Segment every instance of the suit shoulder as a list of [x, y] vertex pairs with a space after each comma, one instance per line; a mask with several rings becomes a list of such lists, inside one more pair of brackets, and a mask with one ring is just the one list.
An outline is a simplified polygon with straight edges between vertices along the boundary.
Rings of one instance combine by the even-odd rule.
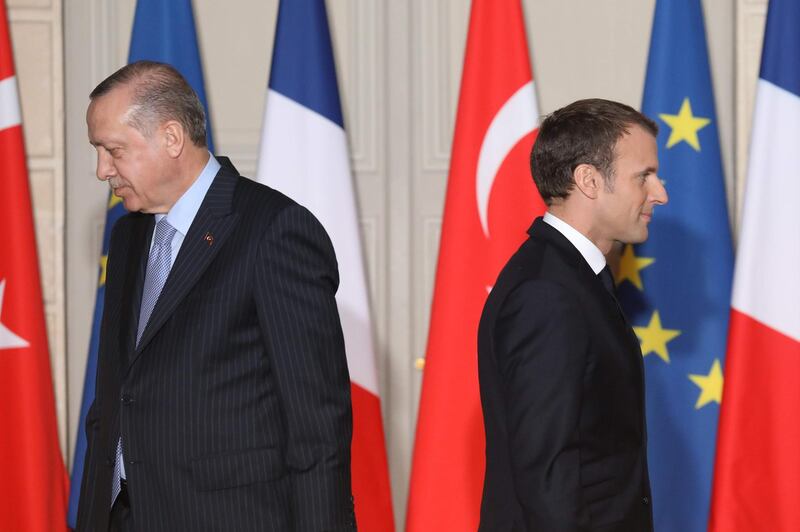
[[543, 280], [549, 278], [554, 268], [554, 257], [558, 263], [558, 257], [552, 256], [554, 250], [547, 243], [540, 240], [528, 238], [510, 258], [499, 274], [494, 287], [501, 292], [509, 291], [522, 282], [530, 280]]
[[483, 317], [492, 320], [501, 313], [516, 312], [531, 304], [555, 304], [560, 307], [572, 307], [576, 300], [574, 292], [576, 288], [574, 269], [556, 248], [545, 241], [534, 239], [527, 239], [509, 260], [500, 273], [486, 303]]
[[236, 189], [234, 201], [236, 207], [251, 223], [254, 227], [267, 228], [292, 228], [325, 240], [330, 246], [330, 239], [322, 225], [311, 211], [283, 193], [273, 188], [243, 176], [239, 176]]
[[273, 211], [277, 212], [283, 209], [297, 205], [295, 201], [279, 191], [269, 186], [255, 181], [250, 178], [243, 176], [238, 176], [234, 201], [239, 206], [246, 209]]

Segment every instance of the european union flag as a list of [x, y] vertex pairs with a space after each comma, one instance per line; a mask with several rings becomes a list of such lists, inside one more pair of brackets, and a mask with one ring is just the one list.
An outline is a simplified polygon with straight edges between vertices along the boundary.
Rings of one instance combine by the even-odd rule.
[[642, 111], [659, 124], [660, 175], [669, 193], [669, 204], [657, 209], [650, 230], [650, 239], [644, 244], [624, 248], [616, 278], [621, 299], [640, 342], [645, 360], [649, 461], [656, 530], [705, 531], [708, 517], [718, 415], [723, 383], [722, 368], [726, 346], [733, 256], [702, 10], [700, 0], [659, 0], [656, 4]]
[[[201, 65], [198, 49], [191, 0], [138, 0], [135, 14], [128, 61], [132, 62], [145, 59], [169, 63], [183, 75], [199, 96], [206, 111], [206, 138], [209, 149], [213, 154], [213, 145]], [[104, 305], [105, 285], [105, 273], [111, 230], [118, 219], [126, 213], [119, 198], [109, 193], [108, 208], [104, 231], [102, 252], [90, 343], [72, 472], [67, 524], [75, 529], [86, 448], [85, 421], [88, 410], [94, 399], [95, 390], [100, 328]]]

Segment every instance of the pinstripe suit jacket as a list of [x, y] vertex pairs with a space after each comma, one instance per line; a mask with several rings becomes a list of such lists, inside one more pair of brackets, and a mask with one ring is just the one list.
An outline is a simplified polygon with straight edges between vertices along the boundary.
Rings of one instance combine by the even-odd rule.
[[334, 296], [339, 282], [334, 250], [323, 228], [310, 213], [280, 193], [242, 177], [223, 162], [185, 238], [137, 348], [135, 342], [140, 302], [154, 217], [137, 213], [126, 215], [115, 225], [111, 238], [95, 400], [87, 417], [87, 453], [80, 500], [78, 531], [107, 531], [116, 442], [121, 435], [124, 440], [127, 481], [136, 531], [229, 531], [350, 530], [355, 528], [350, 476], [351, 409], [344, 343]]

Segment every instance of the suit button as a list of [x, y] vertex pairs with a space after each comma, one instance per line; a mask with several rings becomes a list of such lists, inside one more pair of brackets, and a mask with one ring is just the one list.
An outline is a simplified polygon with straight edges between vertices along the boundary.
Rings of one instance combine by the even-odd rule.
[[128, 405], [134, 402], [133, 397], [127, 394], [123, 394], [121, 398], [121, 400], [122, 404], [127, 405]]
[[642, 503], [646, 506], [649, 505], [650, 501], [648, 497], [646, 496], [645, 495], [642, 499]]

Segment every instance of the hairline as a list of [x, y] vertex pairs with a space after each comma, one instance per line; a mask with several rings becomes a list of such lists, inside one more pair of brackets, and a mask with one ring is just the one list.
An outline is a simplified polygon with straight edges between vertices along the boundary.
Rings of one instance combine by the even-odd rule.
[[[123, 118], [125, 124], [135, 129], [147, 138], [151, 138], [154, 132], [162, 125], [170, 121], [179, 123], [192, 144], [199, 147], [208, 147], [208, 140], [206, 131], [208, 118], [199, 97], [189, 83], [176, 68], [169, 64], [153, 61], [137, 61], [122, 68], [106, 78], [91, 91], [89, 97], [90, 103], [117, 90], [128, 90], [128, 105]], [[184, 116], [176, 109], [170, 109], [166, 112], [156, 106], [147, 105], [148, 81], [159, 83], [164, 77], [182, 83], [193, 93], [204, 125], [202, 132], [195, 130], [195, 124], [188, 120], [188, 116]]]

